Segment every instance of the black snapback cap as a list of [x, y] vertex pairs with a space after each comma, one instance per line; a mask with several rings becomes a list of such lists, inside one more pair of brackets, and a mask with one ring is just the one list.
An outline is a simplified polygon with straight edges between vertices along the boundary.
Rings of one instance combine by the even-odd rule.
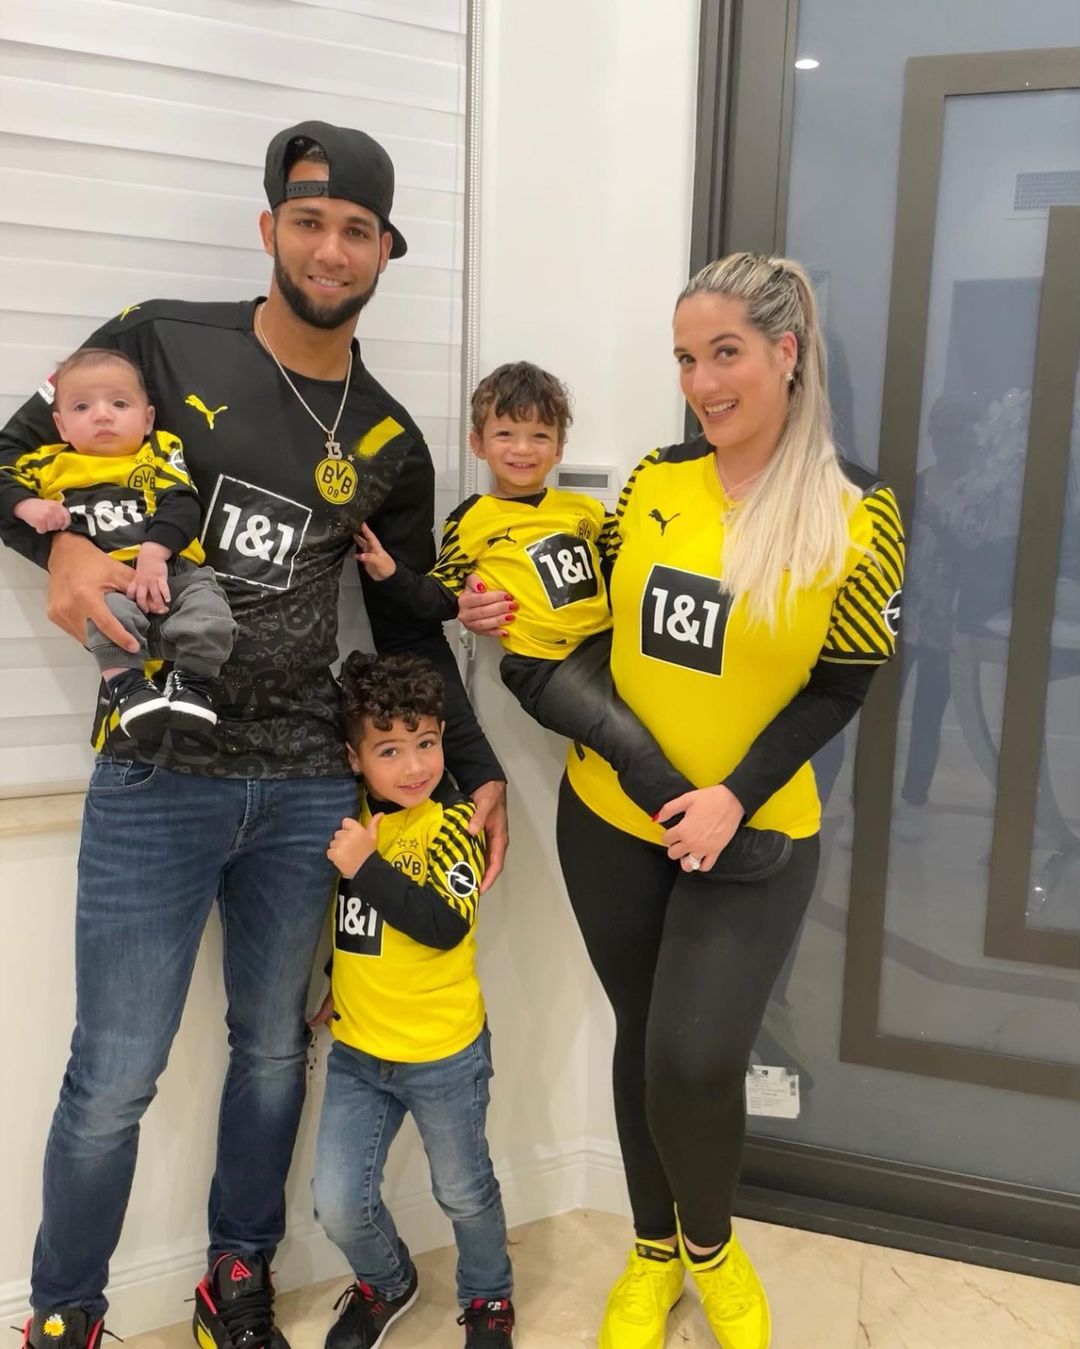
[[[271, 209], [290, 199], [323, 196], [351, 201], [376, 213], [392, 236], [391, 258], [401, 257], [407, 250], [406, 240], [390, 219], [393, 202], [395, 174], [392, 161], [383, 147], [366, 133], [355, 129], [338, 127], [319, 121], [306, 121], [278, 133], [268, 145], [265, 164], [264, 186]], [[289, 145], [299, 137], [317, 143], [328, 157], [328, 181], [301, 180], [287, 183]]]

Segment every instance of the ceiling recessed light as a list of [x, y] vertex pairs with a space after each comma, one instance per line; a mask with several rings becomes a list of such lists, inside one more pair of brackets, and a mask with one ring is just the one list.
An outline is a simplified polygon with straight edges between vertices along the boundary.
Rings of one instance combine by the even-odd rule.
[[820, 63], [817, 59], [810, 57], [797, 59], [795, 63], [795, 68], [801, 70], [810, 70], [818, 68]]

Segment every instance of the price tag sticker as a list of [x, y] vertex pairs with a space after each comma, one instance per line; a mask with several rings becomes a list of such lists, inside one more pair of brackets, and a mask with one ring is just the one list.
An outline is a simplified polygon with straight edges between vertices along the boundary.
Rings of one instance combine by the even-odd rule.
[[745, 1088], [747, 1114], [787, 1119], [797, 1119], [800, 1113], [799, 1076], [785, 1068], [753, 1064], [746, 1073]]

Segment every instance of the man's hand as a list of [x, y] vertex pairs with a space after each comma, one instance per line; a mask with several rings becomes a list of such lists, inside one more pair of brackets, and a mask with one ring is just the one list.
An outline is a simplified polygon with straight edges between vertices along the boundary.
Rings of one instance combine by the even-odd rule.
[[146, 541], [140, 547], [132, 577], [127, 591], [128, 597], [134, 599], [144, 613], [166, 614], [171, 598], [167, 576], [167, 563], [172, 554], [171, 550], [156, 542]]
[[473, 573], [467, 578], [466, 587], [458, 598], [458, 620], [470, 631], [479, 635], [508, 636], [508, 624], [512, 623], [517, 604], [510, 595], [502, 591], [489, 591], [477, 574]]
[[475, 836], [482, 830], [486, 831], [487, 853], [485, 873], [480, 889], [481, 894], [488, 890], [501, 872], [509, 842], [506, 785], [505, 781], [491, 781], [476, 788], [471, 794], [476, 808], [468, 827], [469, 833]]
[[16, 504], [13, 514], [40, 534], [66, 530], [70, 524], [71, 518], [69, 511], [61, 502], [34, 498], [25, 498]]
[[358, 534], [353, 536], [357, 547], [354, 557], [361, 562], [370, 578], [376, 581], [382, 581], [392, 576], [397, 568], [394, 559], [383, 547], [377, 537], [367, 524], [362, 524]]
[[327, 856], [344, 877], [351, 879], [376, 849], [378, 826], [384, 815], [380, 813], [373, 816], [366, 828], [353, 818], [344, 818], [340, 829], [336, 831], [327, 850]]
[[307, 1018], [307, 1026], [314, 1031], [319, 1027], [325, 1025], [334, 1017], [335, 1013], [332, 992], [328, 992], [319, 1008], [311, 1017]]
[[106, 638], [121, 649], [134, 653], [140, 651], [137, 639], [124, 628], [105, 603], [104, 596], [109, 591], [127, 592], [132, 576], [130, 568], [114, 559], [87, 539], [60, 531], [53, 536], [48, 566], [49, 574], [47, 613], [49, 620], [66, 631], [82, 645], [86, 643], [86, 623], [93, 622]]
[[696, 869], [685, 860], [692, 855], [704, 870], [711, 868], [736, 831], [744, 816], [742, 804], [726, 786], [716, 786], [692, 790], [666, 803], [656, 815], [662, 821], [682, 812], [682, 819], [664, 833], [663, 842], [670, 858], [681, 861], [683, 871]]

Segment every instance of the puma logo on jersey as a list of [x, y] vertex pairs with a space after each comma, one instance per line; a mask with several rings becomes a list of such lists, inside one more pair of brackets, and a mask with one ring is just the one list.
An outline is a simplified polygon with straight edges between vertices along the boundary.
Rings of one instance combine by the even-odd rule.
[[223, 405], [213, 409], [208, 408], [197, 394], [189, 394], [185, 399], [185, 404], [192, 407], [206, 418], [210, 430], [214, 430], [215, 418], [228, 409], [228, 405]]
[[516, 543], [512, 536], [512, 527], [507, 529], [504, 533], [491, 537], [486, 540], [486, 546], [489, 547], [500, 541], [505, 541], [509, 543]]
[[670, 517], [665, 519], [656, 507], [649, 512], [649, 518], [657, 522], [660, 528], [661, 537], [663, 536], [667, 527], [674, 519], [678, 518], [681, 513], [677, 513]]

